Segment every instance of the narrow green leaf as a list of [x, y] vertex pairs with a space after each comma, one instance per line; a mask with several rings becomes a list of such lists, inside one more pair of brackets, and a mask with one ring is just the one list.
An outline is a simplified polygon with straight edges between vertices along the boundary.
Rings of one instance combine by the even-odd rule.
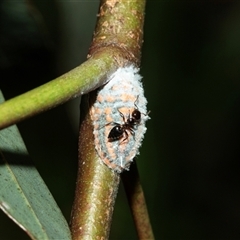
[[[51, 194], [30, 159], [24, 143], [16, 126], [15, 125], [0, 131], [0, 208], [15, 222], [33, 239], [51, 239], [62, 239], [67, 240], [71, 239], [70, 231], [66, 221]], [[1, 91], [0, 92], [0, 102], [4, 101]]]

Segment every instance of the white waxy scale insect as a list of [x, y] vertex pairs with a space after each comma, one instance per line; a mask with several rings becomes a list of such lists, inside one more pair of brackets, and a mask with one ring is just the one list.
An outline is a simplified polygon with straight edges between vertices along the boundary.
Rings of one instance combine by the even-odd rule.
[[97, 94], [96, 100], [92, 107], [90, 112], [93, 123], [95, 148], [102, 161], [110, 168], [120, 173], [124, 170], [129, 170], [129, 167], [134, 158], [139, 152], [139, 148], [141, 145], [146, 130], [145, 123], [149, 118], [146, 107], [147, 101], [145, 97], [141, 81], [141, 77], [138, 73], [138, 69], [133, 66], [120, 68], [109, 77], [109, 82], [102, 87]]

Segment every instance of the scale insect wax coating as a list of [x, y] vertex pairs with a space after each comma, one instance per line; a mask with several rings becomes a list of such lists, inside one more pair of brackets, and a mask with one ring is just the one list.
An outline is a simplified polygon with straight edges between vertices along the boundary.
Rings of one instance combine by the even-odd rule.
[[110, 76], [108, 83], [101, 87], [97, 94], [96, 100], [92, 107], [90, 112], [93, 123], [94, 131], [94, 138], [95, 148], [102, 161], [110, 168], [120, 173], [124, 170], [128, 170], [133, 159], [139, 152], [139, 148], [141, 145], [146, 130], [145, 123], [149, 118], [146, 107], [147, 101], [145, 97], [141, 81], [141, 77], [138, 72], [138, 69], [133, 66], [129, 66], [120, 68]]

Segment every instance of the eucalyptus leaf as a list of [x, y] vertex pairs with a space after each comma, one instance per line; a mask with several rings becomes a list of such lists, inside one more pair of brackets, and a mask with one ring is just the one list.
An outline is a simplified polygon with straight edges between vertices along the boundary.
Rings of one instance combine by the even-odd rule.
[[[16, 126], [15, 125], [0, 131], [0, 208], [17, 224], [33, 239], [62, 239], [66, 240], [71, 239], [70, 231], [67, 223], [60, 210], [48, 189], [35, 167], [28, 154], [26, 147]], [[0, 103], [4, 101], [1, 91], [0, 92]]]

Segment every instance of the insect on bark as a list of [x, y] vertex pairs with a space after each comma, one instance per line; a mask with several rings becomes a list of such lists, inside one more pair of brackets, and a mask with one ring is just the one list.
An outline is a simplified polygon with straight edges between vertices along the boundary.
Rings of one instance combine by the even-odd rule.
[[144, 134], [146, 131], [145, 123], [149, 118], [146, 107], [147, 101], [144, 95], [141, 81], [141, 77], [138, 73], [138, 69], [133, 66], [127, 66], [129, 67], [120, 68], [109, 77], [109, 82], [100, 89], [97, 95], [96, 100], [91, 109], [91, 117], [93, 121], [95, 148], [102, 161], [110, 168], [120, 173], [124, 170], [129, 170], [130, 163], [132, 162], [134, 157], [139, 153], [139, 148], [141, 145]]

